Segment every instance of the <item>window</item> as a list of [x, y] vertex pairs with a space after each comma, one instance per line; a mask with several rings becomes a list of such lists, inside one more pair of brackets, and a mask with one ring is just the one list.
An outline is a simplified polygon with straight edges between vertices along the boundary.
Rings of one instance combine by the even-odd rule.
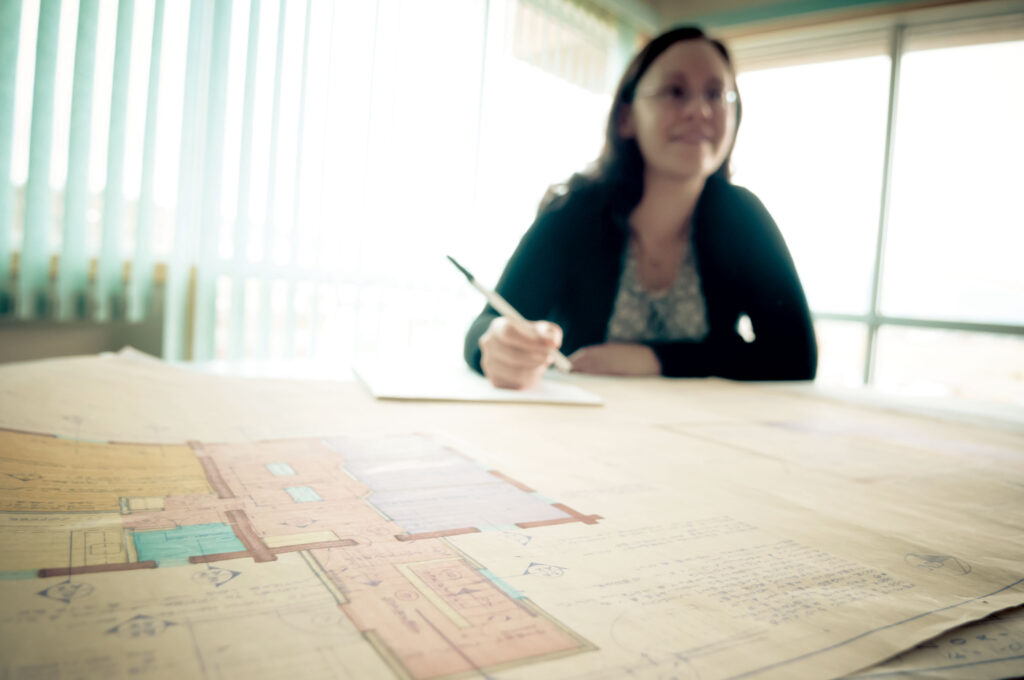
[[778, 222], [796, 262], [814, 315], [820, 348], [819, 383], [839, 385], [869, 382], [883, 389], [928, 396], [961, 397], [1024, 404], [1024, 270], [1019, 261], [1024, 248], [1024, 214], [1017, 195], [1024, 184], [1024, 79], [1024, 15], [996, 3], [904, 15], [893, 24], [821, 29], [798, 36], [761, 36], [733, 42], [745, 112], [734, 158], [734, 179], [759, 195]]
[[813, 310], [865, 315], [870, 305], [871, 278], [881, 193], [879, 171], [883, 164], [890, 59], [879, 55], [846, 60], [754, 71], [739, 75], [738, 86], [743, 98], [744, 112], [734, 157], [734, 181], [753, 188], [784, 231]]
[[1024, 215], [1019, 198], [1024, 177], [1024, 35], [1020, 41], [906, 51], [902, 58], [893, 155], [892, 189], [882, 281], [881, 312], [887, 316], [966, 321], [1024, 326], [1024, 280], [1021, 256], [1024, 251]]
[[[1, 5], [0, 40], [6, 58], [0, 65], [0, 91], [16, 93], [0, 107], [0, 188], [0, 312], [31, 318], [143, 319], [147, 314], [162, 314], [164, 356], [175, 360], [316, 358], [347, 366], [360, 351], [445, 353], [458, 361], [462, 334], [482, 302], [443, 258], [450, 252], [491, 284], [534, 215], [546, 186], [563, 180], [597, 155], [626, 30], [605, 13], [577, 0], [440, 0], [429, 2], [286, 0], [219, 2], [52, 3], [19, 0]], [[56, 286], [49, 273], [59, 257]], [[16, 252], [19, 271], [6, 265]], [[154, 263], [165, 266], [154, 282]]]

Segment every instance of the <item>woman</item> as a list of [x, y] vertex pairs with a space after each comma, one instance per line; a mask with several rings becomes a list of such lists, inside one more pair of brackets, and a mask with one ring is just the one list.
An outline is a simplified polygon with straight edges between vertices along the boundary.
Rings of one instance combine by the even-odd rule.
[[[632, 60], [617, 89], [608, 121], [605, 148], [591, 172], [575, 175], [562, 192], [551, 192], [507, 265], [496, 290], [533, 323], [534, 334], [522, 333], [487, 306], [466, 333], [466, 360], [498, 387], [525, 388], [535, 384], [550, 364], [556, 347], [569, 354], [575, 371], [617, 375], [714, 376], [751, 380], [814, 379], [817, 361], [816, 341], [803, 290], [783, 239], [769, 214], [752, 193], [729, 182], [729, 160], [742, 112], [733, 70], [726, 47], [694, 28], [677, 28], [654, 39]], [[749, 317], [754, 337], [744, 339], [737, 328], [742, 316]]]

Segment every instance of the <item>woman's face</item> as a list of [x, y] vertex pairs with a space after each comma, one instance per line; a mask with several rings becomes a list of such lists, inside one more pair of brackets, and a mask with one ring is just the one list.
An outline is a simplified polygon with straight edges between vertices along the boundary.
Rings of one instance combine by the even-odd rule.
[[675, 43], [655, 59], [638, 82], [633, 103], [623, 109], [619, 124], [619, 132], [623, 137], [636, 139], [645, 163], [646, 172], [681, 180], [706, 179], [720, 167], [729, 152], [736, 127], [736, 98], [734, 81], [726, 62], [719, 52], [706, 40], [687, 40]]

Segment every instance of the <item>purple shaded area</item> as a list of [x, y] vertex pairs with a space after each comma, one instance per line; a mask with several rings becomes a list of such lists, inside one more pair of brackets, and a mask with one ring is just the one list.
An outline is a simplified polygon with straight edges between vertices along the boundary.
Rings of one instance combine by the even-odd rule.
[[345, 468], [356, 478], [371, 489], [368, 501], [410, 534], [434, 532], [473, 527], [481, 530], [504, 529], [517, 523], [569, 518], [567, 514], [531, 493], [524, 491], [494, 475], [460, 454], [426, 437], [413, 435], [374, 440], [326, 439], [327, 445], [343, 456]]

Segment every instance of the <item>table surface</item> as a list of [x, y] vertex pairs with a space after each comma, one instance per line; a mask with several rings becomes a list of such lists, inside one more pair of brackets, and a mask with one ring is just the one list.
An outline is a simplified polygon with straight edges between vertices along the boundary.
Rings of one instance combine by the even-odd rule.
[[131, 354], [0, 365], [0, 676], [274, 677], [293, 672], [315, 677], [661, 678], [888, 677], [914, 669], [931, 677], [998, 678], [1024, 674], [1024, 617], [1017, 606], [1024, 602], [1024, 431], [1013, 416], [906, 409], [906, 402], [852, 399], [804, 385], [745, 384], [714, 380], [571, 378], [605, 399], [605, 407], [376, 401], [352, 380], [272, 380], [189, 370]]

